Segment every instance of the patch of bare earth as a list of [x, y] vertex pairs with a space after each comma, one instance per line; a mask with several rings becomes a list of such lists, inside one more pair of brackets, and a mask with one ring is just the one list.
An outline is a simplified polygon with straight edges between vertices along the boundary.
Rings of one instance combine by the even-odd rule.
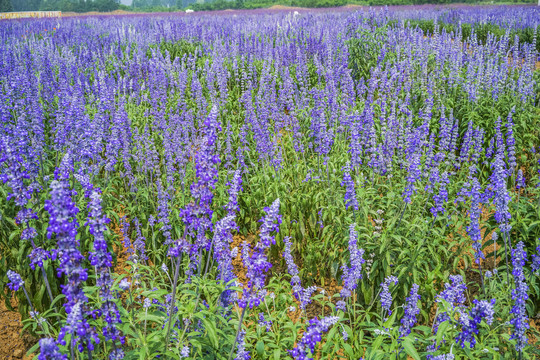
[[[8, 309], [3, 301], [0, 304], [0, 359], [5, 360], [13, 360], [17, 359], [29, 360], [33, 358], [30, 356], [26, 356], [26, 352], [38, 341], [32, 336], [26, 332], [22, 331], [21, 315], [18, 312]], [[18, 307], [16, 301], [13, 297], [11, 300], [11, 306], [15, 309]]]

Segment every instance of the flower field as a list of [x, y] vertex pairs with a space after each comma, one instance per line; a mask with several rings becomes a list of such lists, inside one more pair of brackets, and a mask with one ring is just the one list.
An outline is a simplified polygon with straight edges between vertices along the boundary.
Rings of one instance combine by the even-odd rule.
[[435, 8], [412, 7], [286, 11], [270, 10], [9, 20], [0, 21], [0, 299], [20, 312], [25, 330], [38, 340], [27, 352], [36, 359], [434, 359], [535, 359], [540, 357], [540, 148], [540, 8], [521, 6]]

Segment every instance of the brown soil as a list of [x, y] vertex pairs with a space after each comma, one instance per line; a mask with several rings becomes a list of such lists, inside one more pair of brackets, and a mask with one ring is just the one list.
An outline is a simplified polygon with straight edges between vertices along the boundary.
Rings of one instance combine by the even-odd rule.
[[[0, 359], [5, 360], [12, 360], [19, 359], [28, 360], [32, 359], [32, 356], [26, 356], [26, 352], [36, 343], [36, 339], [26, 332], [22, 333], [22, 328], [21, 317], [18, 312], [7, 309], [7, 308], [4, 302], [0, 302]], [[16, 301], [13, 297], [11, 300], [11, 304], [13, 308], [17, 307]]]

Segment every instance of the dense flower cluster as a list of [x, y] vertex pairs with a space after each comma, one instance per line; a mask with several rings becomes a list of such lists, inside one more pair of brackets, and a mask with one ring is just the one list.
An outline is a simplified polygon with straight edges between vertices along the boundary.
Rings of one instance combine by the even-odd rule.
[[37, 360], [67, 360], [67, 356], [62, 354], [59, 349], [54, 339], [50, 338], [44, 338], [39, 341], [40, 350], [41, 350]]
[[348, 210], [351, 206], [353, 210], [358, 210], [358, 204], [356, 196], [355, 186], [354, 182], [351, 177], [350, 172], [351, 170], [348, 162], [343, 169], [344, 172], [343, 179], [341, 186], [345, 186], [345, 205]]
[[327, 317], [320, 320], [316, 319], [311, 319], [307, 328], [303, 335], [302, 339], [298, 342], [296, 347], [290, 351], [291, 356], [296, 360], [304, 360], [309, 358], [308, 351], [314, 352], [316, 344], [321, 341], [322, 333], [328, 331], [330, 327], [337, 323], [339, 321], [339, 317]]
[[306, 307], [311, 301], [311, 297], [312, 293], [317, 289], [313, 286], [306, 288], [302, 288], [298, 269], [295, 263], [291, 253], [291, 248], [292, 244], [289, 237], [284, 237], [285, 250], [283, 256], [285, 259], [289, 275], [291, 275], [291, 284], [294, 296], [300, 301], [300, 308], [304, 311]]
[[[101, 197], [98, 192], [93, 191], [90, 196], [90, 201], [88, 207], [89, 211], [88, 222], [90, 234], [94, 236], [94, 250], [90, 253], [89, 257], [91, 265], [95, 267], [98, 277], [95, 284], [99, 287], [102, 303], [100, 311], [105, 320], [105, 325], [103, 332], [106, 340], [123, 340], [115, 324], [121, 323], [120, 314], [115, 302], [113, 302], [114, 297], [111, 291], [113, 280], [111, 277], [110, 269], [112, 265], [112, 257], [108, 250], [105, 235], [107, 230], [106, 225], [110, 220], [102, 214]], [[115, 358], [119, 358], [117, 354]]]
[[363, 258], [364, 250], [358, 248], [357, 241], [357, 233], [355, 229], [356, 224], [351, 224], [349, 228], [349, 241], [348, 245], [350, 256], [350, 266], [342, 265], [343, 275], [343, 288], [339, 294], [343, 297], [349, 297], [356, 288], [360, 279], [362, 279], [362, 266], [365, 261]]
[[389, 289], [390, 284], [392, 283], [396, 286], [398, 282], [398, 278], [394, 276], [389, 276], [385, 278], [384, 282], [379, 285], [383, 288], [380, 294], [381, 307], [385, 310], [386, 310], [388, 316], [392, 314], [391, 308], [393, 299]]
[[9, 281], [8, 286], [12, 291], [16, 291], [20, 289], [24, 285], [24, 281], [23, 280], [19, 274], [11, 270], [8, 270], [7, 275]]
[[524, 248], [524, 244], [521, 240], [512, 251], [512, 262], [513, 268], [512, 272], [514, 279], [515, 287], [512, 291], [512, 297], [514, 304], [511, 310], [513, 317], [509, 322], [515, 327], [510, 339], [516, 339], [516, 351], [522, 351], [528, 342], [528, 338], [526, 332], [529, 327], [529, 320], [527, 315], [526, 304], [529, 297], [528, 294], [528, 286], [525, 279], [524, 266], [527, 259], [527, 254]]
[[238, 300], [238, 304], [244, 308], [247, 306], [251, 308], [260, 304], [261, 300], [265, 293], [263, 290], [265, 283], [266, 273], [272, 266], [267, 257], [266, 251], [271, 244], [275, 243], [275, 239], [272, 233], [278, 231], [281, 218], [279, 211], [280, 202], [277, 198], [270, 207], [265, 208], [266, 216], [261, 219], [262, 224], [260, 230], [260, 240], [251, 251], [249, 244], [244, 241], [242, 252], [243, 263], [246, 269], [246, 277], [248, 280], [248, 288], [244, 288], [242, 298]]
[[237, 350], [235, 360], [247, 360], [251, 359], [251, 357], [249, 353], [245, 348], [246, 346], [245, 342], [245, 338], [246, 332], [243, 330], [241, 330], [238, 335], [237, 340]]
[[531, 268], [533, 272], [538, 273], [540, 270], [540, 247], [539, 245], [536, 249], [536, 254], [533, 254], [532, 257], [532, 263]]
[[203, 137], [201, 140], [200, 149], [195, 153], [196, 180], [190, 187], [194, 202], [189, 204], [181, 210], [180, 214], [189, 231], [189, 235], [195, 238], [197, 246], [192, 250], [195, 251], [200, 247], [209, 249], [210, 245], [205, 236], [205, 232], [212, 229], [211, 219], [213, 212], [211, 208], [213, 197], [212, 189], [216, 186], [218, 172], [217, 166], [220, 162], [220, 158], [216, 151], [217, 143], [217, 135], [221, 128], [217, 120], [218, 116], [218, 109], [214, 106], [204, 122], [203, 131]]
[[474, 300], [474, 305], [470, 312], [468, 313], [461, 309], [459, 310], [460, 316], [459, 321], [462, 327], [461, 331], [456, 339], [456, 343], [460, 344], [462, 348], [465, 347], [465, 343], [469, 343], [470, 348], [474, 347], [476, 343], [475, 335], [480, 331], [478, 327], [483, 318], [489, 326], [493, 321], [495, 298], [490, 301], [482, 300]]
[[470, 193], [471, 203], [469, 213], [470, 223], [467, 227], [467, 232], [471, 238], [473, 242], [472, 246], [475, 252], [475, 263], [480, 264], [480, 259], [486, 259], [482, 251], [481, 236], [481, 232], [479, 223], [481, 214], [481, 201], [482, 199], [481, 188], [476, 178], [473, 178]]
[[412, 328], [417, 320], [416, 318], [420, 311], [418, 304], [421, 298], [418, 293], [419, 285], [413, 283], [409, 296], [406, 300], [404, 307], [404, 315], [401, 320], [400, 333], [400, 337], [404, 337], [410, 334]]

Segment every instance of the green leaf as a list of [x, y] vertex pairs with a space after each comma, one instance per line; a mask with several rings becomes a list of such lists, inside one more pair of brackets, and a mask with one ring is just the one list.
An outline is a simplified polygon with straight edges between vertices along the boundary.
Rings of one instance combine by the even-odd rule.
[[263, 357], [264, 353], [265, 345], [263, 340], [259, 340], [256, 345], [256, 350], [257, 352], [260, 357]]
[[442, 338], [446, 332], [446, 330], [450, 324], [449, 321], [445, 321], [439, 325], [437, 332], [436, 339], [436, 343], [438, 347], [441, 344]]
[[412, 345], [412, 340], [408, 337], [407, 337], [403, 340], [402, 344], [404, 349], [407, 354], [415, 360], [420, 360], [420, 357], [413, 344]]

